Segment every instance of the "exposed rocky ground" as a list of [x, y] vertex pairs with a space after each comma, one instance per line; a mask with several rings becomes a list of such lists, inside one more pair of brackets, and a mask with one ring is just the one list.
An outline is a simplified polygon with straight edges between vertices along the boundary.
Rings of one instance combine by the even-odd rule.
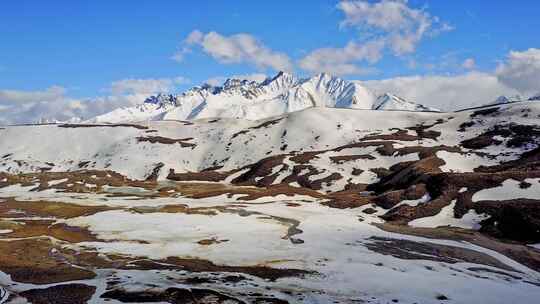
[[59, 303], [509, 303], [536, 303], [540, 290], [540, 103], [520, 102], [450, 113], [392, 112], [315, 108], [259, 121], [215, 119], [117, 124], [67, 124], [6, 127], [0, 130], [0, 284], [8, 303]]

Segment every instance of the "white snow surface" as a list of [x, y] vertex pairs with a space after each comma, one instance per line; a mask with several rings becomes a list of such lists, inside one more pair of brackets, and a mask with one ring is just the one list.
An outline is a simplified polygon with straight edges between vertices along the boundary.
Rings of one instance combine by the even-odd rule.
[[[0, 163], [0, 170], [11, 173], [26, 172], [38, 172], [46, 166], [53, 172], [80, 170], [79, 163], [89, 162], [85, 168], [100, 170], [106, 169], [115, 171], [134, 179], [145, 179], [159, 162], [164, 164], [158, 179], [165, 179], [170, 169], [180, 172], [197, 172], [210, 167], [222, 166], [223, 171], [235, 169], [254, 163], [271, 155], [299, 152], [322, 151], [357, 142], [370, 134], [393, 134], [397, 128], [402, 130], [420, 124], [430, 125], [439, 120], [447, 121], [429, 128], [442, 134], [436, 139], [423, 139], [419, 141], [394, 141], [395, 148], [421, 145], [427, 147], [442, 145], [457, 146], [463, 140], [477, 136], [498, 122], [511, 120], [524, 124], [537, 124], [536, 116], [540, 114], [540, 103], [508, 104], [499, 116], [465, 132], [456, 132], [460, 124], [469, 120], [471, 112], [446, 113], [362, 110], [314, 107], [273, 118], [255, 121], [225, 118], [196, 120], [189, 123], [177, 121], [150, 121], [139, 124], [147, 129], [110, 125], [70, 128], [59, 125], [11, 126], [0, 129], [0, 156], [4, 157]], [[323, 178], [337, 172], [346, 178], [324, 186], [325, 190], [339, 190], [348, 176], [356, 183], [371, 183], [377, 181], [377, 175], [368, 169], [380, 167], [388, 168], [395, 163], [419, 159], [416, 153], [403, 156], [382, 156], [371, 147], [365, 147], [323, 152], [309, 163], [323, 172], [316, 178]], [[470, 172], [480, 166], [496, 165], [503, 161], [515, 159], [525, 151], [500, 145], [495, 149], [481, 150], [486, 155], [480, 156], [471, 151], [463, 154], [443, 151], [437, 152], [437, 156], [444, 160], [443, 171]], [[184, 139], [195, 146], [183, 147], [179, 144], [140, 142], [139, 137], [157, 136], [172, 139]], [[369, 154], [375, 159], [359, 159], [338, 164], [330, 162], [331, 156]], [[290, 174], [290, 169], [278, 172], [278, 182]], [[350, 175], [353, 167], [365, 170], [358, 176]], [[521, 117], [520, 112], [526, 109], [532, 111], [529, 117]], [[229, 177], [225, 182], [230, 182], [234, 177]]]
[[299, 79], [288, 73], [280, 72], [274, 77], [261, 82], [233, 79], [229, 79], [220, 87], [205, 85], [193, 88], [179, 95], [163, 95], [151, 96], [142, 104], [132, 107], [120, 108], [108, 113], [92, 118], [88, 122], [106, 123], [135, 122], [149, 120], [191, 120], [205, 118], [237, 118], [253, 120], [262, 119], [297, 111], [312, 107], [325, 107], [340, 108], [386, 110], [423, 111], [438, 111], [438, 110], [410, 102], [389, 93], [378, 95], [365, 87], [359, 81], [347, 81], [324, 73], [305, 79]]
[[521, 188], [520, 185], [521, 182], [513, 179], [508, 179], [503, 182], [501, 186], [481, 190], [475, 193], [472, 198], [473, 202], [485, 200], [497, 200], [526, 199], [540, 199], [540, 178], [530, 178], [523, 181], [532, 185], [526, 188]]
[[[334, 209], [315, 202], [307, 202], [300, 197], [288, 198], [296, 203], [297, 207], [287, 207], [287, 202], [277, 197], [263, 203], [215, 198], [206, 201], [169, 199], [172, 203], [184, 203], [191, 208], [221, 206], [230, 210], [216, 209], [217, 215], [173, 213], [131, 213], [129, 204], [124, 205], [127, 209], [101, 212], [92, 215], [57, 221], [71, 225], [86, 227], [104, 241], [65, 244], [72, 249], [90, 248], [102, 253], [116, 253], [139, 257], [162, 258], [170, 256], [206, 259], [218, 264], [231, 265], [266, 265], [279, 268], [298, 268], [315, 271], [319, 275], [300, 278], [283, 278], [274, 282], [252, 278], [260, 287], [260, 291], [266, 293], [270, 290], [285, 290], [307, 295], [302, 299], [288, 298], [293, 303], [316, 303], [349, 302], [353, 299], [370, 300], [374, 303], [391, 303], [393, 298], [402, 303], [441, 303], [435, 298], [442, 293], [456, 303], [470, 303], [486, 301], [490, 303], [507, 303], [512, 300], [531, 304], [540, 294], [540, 290], [526, 281], [538, 282], [540, 275], [500, 254], [465, 242], [420, 238], [381, 231], [370, 223], [381, 221], [374, 215], [368, 215], [361, 212], [363, 208], [347, 209]], [[450, 264], [420, 259], [404, 260], [370, 250], [365, 246], [372, 237], [396, 238], [419, 242], [426, 242], [459, 247], [482, 252], [521, 272], [504, 271], [488, 266], [462, 262]], [[143, 283], [166, 287], [178, 285], [178, 275], [189, 275], [182, 272], [164, 271], [118, 270], [114, 273], [127, 289], [145, 288]], [[59, 201], [72, 194], [52, 191], [29, 192], [27, 187], [12, 186], [8, 195], [21, 199], [27, 199]], [[95, 202], [102, 205], [119, 206], [116, 200], [127, 200], [86, 193], [87, 197], [70, 197], [83, 204]], [[287, 224], [280, 222], [279, 218], [297, 221], [302, 232], [294, 237], [302, 239], [305, 243], [295, 244], [283, 238], [287, 231]], [[13, 283], [8, 276], [0, 273], [0, 283], [16, 291], [28, 290], [37, 286], [30, 284]], [[226, 293], [245, 289], [259, 291], [255, 287], [222, 285], [216, 283], [212, 287]], [[99, 303], [99, 293], [103, 291], [103, 275], [96, 278], [79, 282], [98, 287], [98, 294], [92, 303]], [[164, 198], [137, 199], [137, 203], [152, 207], [164, 202]], [[208, 246], [196, 243], [203, 239], [214, 239], [222, 242]], [[487, 270], [480, 275], [468, 268], [479, 266]], [[255, 213], [245, 216], [240, 216], [233, 210], [242, 210]], [[277, 293], [282, 299], [284, 293]], [[495, 274], [488, 270], [500, 271]], [[197, 276], [210, 275], [201, 273]]]
[[454, 213], [454, 209], [456, 201], [454, 199], [449, 205], [441, 209], [439, 213], [433, 216], [420, 218], [414, 220], [409, 222], [408, 224], [413, 227], [420, 227], [433, 228], [447, 226], [463, 228], [468, 229], [475, 229], [475, 230], [480, 228], [479, 222], [487, 218], [488, 216], [478, 214], [472, 209], [461, 218], [455, 218]]

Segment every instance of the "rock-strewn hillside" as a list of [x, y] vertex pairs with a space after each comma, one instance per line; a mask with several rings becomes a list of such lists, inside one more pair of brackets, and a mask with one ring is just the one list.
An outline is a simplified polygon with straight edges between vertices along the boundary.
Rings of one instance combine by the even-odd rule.
[[[5, 283], [12, 298], [41, 299], [51, 293], [37, 284], [73, 293], [78, 299], [112, 299], [123, 302], [175, 302], [182, 298], [221, 303], [373, 302], [438, 303], [444, 301], [506, 303], [513, 300], [531, 304], [540, 294], [540, 252], [537, 248], [540, 235], [540, 103], [529, 101], [500, 104], [453, 113], [349, 109], [314, 107], [260, 120], [213, 118], [193, 120], [166, 120], [110, 124], [60, 124], [4, 127], [0, 131], [0, 270], [11, 277], [0, 277], [0, 283]], [[18, 259], [12, 258], [26, 248], [32, 248], [32, 254]], [[393, 96], [387, 95], [375, 108], [384, 107]]]

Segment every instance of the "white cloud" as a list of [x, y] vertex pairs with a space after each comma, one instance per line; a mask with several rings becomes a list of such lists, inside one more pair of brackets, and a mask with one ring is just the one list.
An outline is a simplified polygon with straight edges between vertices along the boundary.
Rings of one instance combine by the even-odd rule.
[[31, 91], [9, 90], [0, 90], [0, 104], [5, 103], [9, 105], [26, 103], [39, 101], [42, 102], [53, 102], [64, 97], [64, 93], [66, 92], [66, 88], [59, 86], [52, 86], [42, 91]]
[[382, 56], [381, 52], [385, 43], [381, 40], [375, 40], [363, 44], [359, 44], [351, 41], [343, 48], [323, 48], [315, 50], [300, 60], [299, 64], [301, 68], [312, 73], [325, 72], [337, 75], [359, 74], [363, 74], [370, 71], [370, 69], [360, 67], [353, 62], [363, 60], [372, 63], [377, 62]]
[[42, 91], [0, 90], [0, 125], [27, 123], [34, 123], [42, 120], [46, 120], [50, 121], [55, 120], [64, 121], [74, 117], [85, 118], [89, 118], [110, 111], [119, 107], [130, 106], [143, 102], [147, 95], [143, 94], [135, 94], [98, 97], [90, 99], [78, 99], [66, 96], [67, 90], [58, 86], [54, 86]]
[[452, 27], [444, 23], [441, 24], [438, 17], [432, 15], [423, 9], [416, 9], [409, 7], [407, 0], [384, 0], [374, 3], [366, 1], [342, 1], [337, 6], [345, 15], [345, 20], [340, 24], [343, 26], [353, 26], [360, 30], [382, 35], [387, 40], [392, 51], [397, 55], [402, 55], [414, 52], [417, 45], [424, 36], [429, 33], [434, 34], [453, 29]]
[[145, 94], [149, 95], [159, 93], [164, 93], [169, 92], [173, 90], [175, 85], [184, 84], [189, 84], [190, 80], [184, 77], [180, 77], [173, 78], [149, 79], [134, 79], [132, 78], [116, 81], [111, 84], [111, 90], [114, 95], [127, 94]]
[[203, 41], [204, 37], [204, 35], [201, 31], [197, 30], [195, 30], [191, 32], [185, 40], [185, 43], [189, 45], [198, 44], [199, 44]]
[[352, 27], [358, 30], [361, 35], [370, 38], [362, 42], [351, 40], [344, 48], [324, 48], [316, 49], [300, 60], [300, 67], [309, 72], [327, 72], [340, 75], [355, 74], [362, 74], [373, 69], [358, 66], [358, 62], [364, 61], [370, 64], [375, 63], [382, 58], [385, 49], [389, 49], [394, 55], [401, 56], [414, 52], [418, 43], [427, 35], [434, 36], [441, 32], [453, 29], [450, 25], [440, 22], [439, 18], [431, 15], [423, 9], [416, 9], [409, 7], [406, 0], [384, 0], [375, 3], [363, 1], [341, 1], [336, 7], [344, 13], [345, 19], [339, 24], [343, 27]]
[[[495, 71], [487, 73], [473, 71], [455, 76], [411, 76], [361, 82], [365, 85], [379, 92], [390, 92], [410, 100], [447, 111], [486, 104], [501, 95], [532, 94], [540, 92], [540, 49], [531, 49], [524, 51], [511, 51], [505, 61], [501, 62]], [[0, 124], [7, 124], [35, 122], [43, 118], [48, 119], [66, 120], [72, 117], [90, 118], [123, 106], [130, 106], [141, 103], [149, 94], [172, 89], [177, 84], [189, 82], [185, 77], [142, 79], [126, 79], [113, 82], [107, 90], [113, 95], [84, 99], [68, 97], [66, 88], [59, 86], [52, 86], [43, 90], [28, 91], [18, 90], [0, 90]], [[377, 51], [369, 50], [366, 46], [351, 43], [342, 49], [328, 49], [310, 54], [301, 63], [304, 69], [309, 70], [318, 65], [335, 73], [352, 71], [361, 72], [354, 64], [349, 68], [350, 61], [361, 58], [367, 61], [377, 61]], [[263, 73], [249, 74], [228, 77], [261, 81], [267, 77]], [[221, 86], [226, 77], [216, 77], [206, 82]], [[474, 60], [470, 58], [463, 62], [463, 67], [474, 68]], [[336, 58], [326, 64], [322, 58], [329, 57]], [[194, 36], [194, 44], [201, 39]]]
[[500, 63], [496, 70], [496, 74], [501, 82], [511, 87], [516, 89], [524, 94], [532, 94], [540, 92], [540, 49], [532, 48], [522, 52], [516, 51], [511, 51], [507, 58], [507, 62]]
[[185, 54], [189, 53], [191, 50], [188, 48], [184, 48], [186, 47], [182, 48], [172, 55], [170, 58], [171, 59], [177, 62], [183, 62], [184, 60]]
[[204, 36], [204, 34], [198, 30], [194, 30], [184, 40], [180, 48], [171, 58], [176, 61], [181, 63], [184, 59], [185, 55], [191, 52], [191, 48], [190, 47], [195, 44], [201, 43]]
[[53, 86], [43, 90], [30, 91], [16, 90], [0, 90], [0, 124], [8, 124], [31, 123], [43, 120], [51, 121], [55, 120], [64, 121], [74, 117], [86, 119], [108, 112], [119, 107], [132, 106], [143, 102], [150, 94], [169, 92], [173, 90], [175, 85], [189, 83], [189, 79], [182, 77], [174, 78], [148, 79], [126, 79], [113, 82], [109, 88], [103, 91], [110, 91], [112, 95], [81, 99], [69, 97], [65, 88], [60, 86]]
[[254, 37], [248, 34], [242, 33], [229, 36], [224, 36], [216, 32], [210, 32], [205, 34], [196, 30], [189, 34], [185, 40], [183, 48], [172, 57], [176, 60], [182, 60], [185, 54], [191, 51], [191, 47], [196, 46], [200, 46], [204, 52], [211, 56], [219, 62], [224, 64], [241, 63], [251, 64], [261, 69], [267, 68], [271, 68], [275, 70], [292, 71], [293, 66], [289, 58], [286, 54], [271, 50]]
[[220, 76], [215, 76], [217, 77], [212, 77], [206, 80], [204, 83], [208, 84], [212, 86], [221, 86], [223, 83], [227, 78], [228, 77]]
[[390, 79], [369, 81], [363, 82], [363, 84], [379, 92], [391, 92], [408, 100], [429, 106], [435, 107], [445, 111], [449, 111], [483, 105], [495, 100], [499, 95], [512, 95], [518, 92], [510, 88], [503, 83], [493, 74], [476, 72], [470, 72], [465, 74], [454, 76], [417, 76], [399, 77]]

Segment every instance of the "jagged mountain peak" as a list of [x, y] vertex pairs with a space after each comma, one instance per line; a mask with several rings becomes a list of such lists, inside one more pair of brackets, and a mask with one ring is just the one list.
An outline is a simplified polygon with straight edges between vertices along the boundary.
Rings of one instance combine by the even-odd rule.
[[267, 78], [263, 83], [262, 81], [261, 86], [266, 87], [267, 87], [271, 90], [289, 88], [296, 84], [297, 84], [298, 80], [295, 76], [291, 74], [286, 72], [280, 71], [275, 76], [271, 78]]
[[493, 103], [498, 104], [506, 103], [510, 102], [510, 99], [506, 96], [502, 95], [498, 97], [493, 101]]
[[251, 81], [246, 79], [232, 78], [228, 78], [223, 84], [222, 89], [223, 87], [223, 90], [231, 89], [243, 86], [250, 85], [259, 84], [255, 81]]
[[145, 99], [144, 103], [160, 105], [171, 103], [174, 103], [175, 99], [175, 95], [169, 94], [164, 94], [160, 93], [156, 95], [153, 95]]
[[319, 86], [327, 86], [325, 87], [339, 85], [353, 84], [348, 81], [343, 79], [336, 76], [331, 75], [327, 73], [320, 73], [315, 75], [310, 78], [305, 79], [306, 84], [307, 83], [313, 83]]
[[310, 79], [313, 80], [323, 82], [327, 82], [335, 79], [336, 80], [341, 80], [339, 77], [331, 75], [325, 72], [322, 72], [311, 77]]
[[408, 101], [389, 93], [378, 95], [364, 86], [361, 82], [347, 80], [325, 73], [321, 73], [308, 78], [301, 79], [292, 74], [281, 71], [273, 77], [260, 82], [245, 79], [229, 78], [220, 86], [203, 85], [194, 87], [180, 94], [160, 94], [148, 97], [143, 104], [132, 108], [119, 109], [97, 117], [91, 120], [97, 122], [116, 122], [169, 119], [190, 120], [202, 118], [225, 117], [254, 120], [280, 115], [313, 107], [320, 107], [379, 110], [434, 111], [439, 111]]
[[540, 101], [540, 92], [528, 98], [520, 95], [516, 95], [510, 96], [502, 95], [498, 97], [493, 101], [489, 103], [485, 104], [485, 106], [500, 105], [508, 104], [517, 102], [534, 101]]
[[374, 109], [380, 109], [392, 102], [403, 103], [410, 103], [404, 99], [390, 93], [385, 93], [383, 94], [378, 96], [377, 99], [376, 103], [374, 105]]
[[270, 81], [274, 81], [280, 79], [293, 79], [297, 78], [292, 74], [284, 71], [279, 71], [274, 77], [270, 78]]

